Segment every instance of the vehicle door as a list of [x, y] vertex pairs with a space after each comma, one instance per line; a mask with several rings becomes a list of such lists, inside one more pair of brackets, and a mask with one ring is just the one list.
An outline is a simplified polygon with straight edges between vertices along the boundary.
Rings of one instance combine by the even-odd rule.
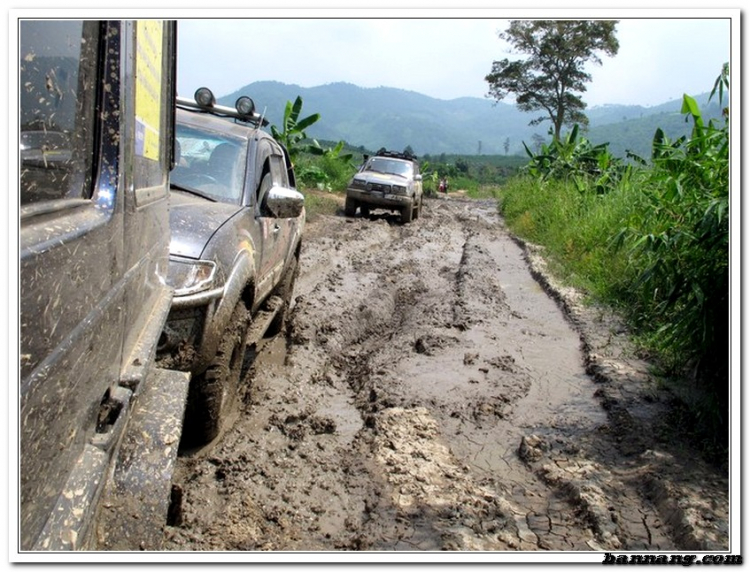
[[292, 229], [293, 219], [282, 219], [274, 217], [265, 206], [265, 197], [272, 187], [290, 188], [289, 178], [282, 149], [277, 143], [269, 139], [260, 140], [257, 166], [260, 173], [256, 196], [256, 220], [261, 231], [263, 245], [261, 258], [259, 288], [263, 297], [271, 292], [280, 279], [283, 272]]
[[[20, 541], [23, 549], [33, 548], [71, 472], [93, 442], [102, 444], [102, 452], [109, 456], [114, 442], [102, 438], [111, 418], [101, 415], [111, 387], [136, 381], [146, 353], [138, 352], [139, 332], [169, 306], [170, 295], [162, 278], [166, 270], [169, 237], [166, 182], [170, 147], [165, 140], [171, 118], [166, 79], [172, 74], [167, 22], [20, 21], [19, 207], [20, 237], [19, 267], [20, 271]], [[91, 482], [104, 482], [104, 469], [90, 472]]]

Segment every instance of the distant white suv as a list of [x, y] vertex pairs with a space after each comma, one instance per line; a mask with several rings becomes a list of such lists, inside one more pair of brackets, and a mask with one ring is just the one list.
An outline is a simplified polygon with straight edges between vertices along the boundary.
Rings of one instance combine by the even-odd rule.
[[408, 223], [420, 216], [423, 198], [422, 179], [416, 159], [413, 155], [380, 149], [375, 156], [367, 158], [357, 174], [350, 180], [347, 190], [345, 205], [345, 215], [354, 216], [359, 207], [362, 216], [368, 216], [371, 210], [380, 209], [400, 212], [402, 223]]

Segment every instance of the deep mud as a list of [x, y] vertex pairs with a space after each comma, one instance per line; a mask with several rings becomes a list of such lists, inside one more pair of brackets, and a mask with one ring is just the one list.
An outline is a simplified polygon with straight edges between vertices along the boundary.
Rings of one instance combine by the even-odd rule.
[[576, 294], [554, 285], [547, 276], [539, 252], [510, 238], [493, 203], [452, 198], [427, 200], [421, 218], [405, 226], [389, 215], [361, 218], [321, 217], [307, 226], [289, 331], [257, 346], [248, 359], [239, 415], [212, 446], [180, 458], [174, 483], [183, 501], [165, 535], [165, 549], [181, 551], [630, 551], [728, 550], [728, 481], [726, 474], [703, 463], [698, 455], [660, 429], [670, 400], [648, 375], [648, 364], [636, 359], [617, 320], [581, 303]]

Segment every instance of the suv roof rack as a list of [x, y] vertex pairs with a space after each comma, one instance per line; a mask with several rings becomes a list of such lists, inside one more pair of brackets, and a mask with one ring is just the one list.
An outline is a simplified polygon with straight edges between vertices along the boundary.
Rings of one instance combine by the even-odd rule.
[[382, 148], [376, 152], [375, 156], [380, 156], [396, 158], [412, 161], [417, 161], [417, 156], [412, 154], [413, 153], [405, 152], [390, 151]]
[[210, 89], [203, 87], [195, 91], [194, 99], [192, 99], [176, 96], [176, 105], [184, 109], [225, 117], [252, 124], [256, 126], [267, 126], [269, 121], [255, 111], [255, 105], [252, 99], [246, 96], [239, 97], [235, 103], [234, 107], [225, 106], [216, 104], [216, 100]]

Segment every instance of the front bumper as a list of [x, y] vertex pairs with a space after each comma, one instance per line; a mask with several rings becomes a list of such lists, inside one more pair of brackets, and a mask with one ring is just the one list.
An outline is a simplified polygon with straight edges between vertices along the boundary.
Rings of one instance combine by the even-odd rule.
[[413, 197], [408, 195], [400, 195], [376, 191], [368, 191], [366, 190], [347, 188], [347, 197], [358, 202], [358, 203], [385, 208], [401, 209], [413, 205]]

